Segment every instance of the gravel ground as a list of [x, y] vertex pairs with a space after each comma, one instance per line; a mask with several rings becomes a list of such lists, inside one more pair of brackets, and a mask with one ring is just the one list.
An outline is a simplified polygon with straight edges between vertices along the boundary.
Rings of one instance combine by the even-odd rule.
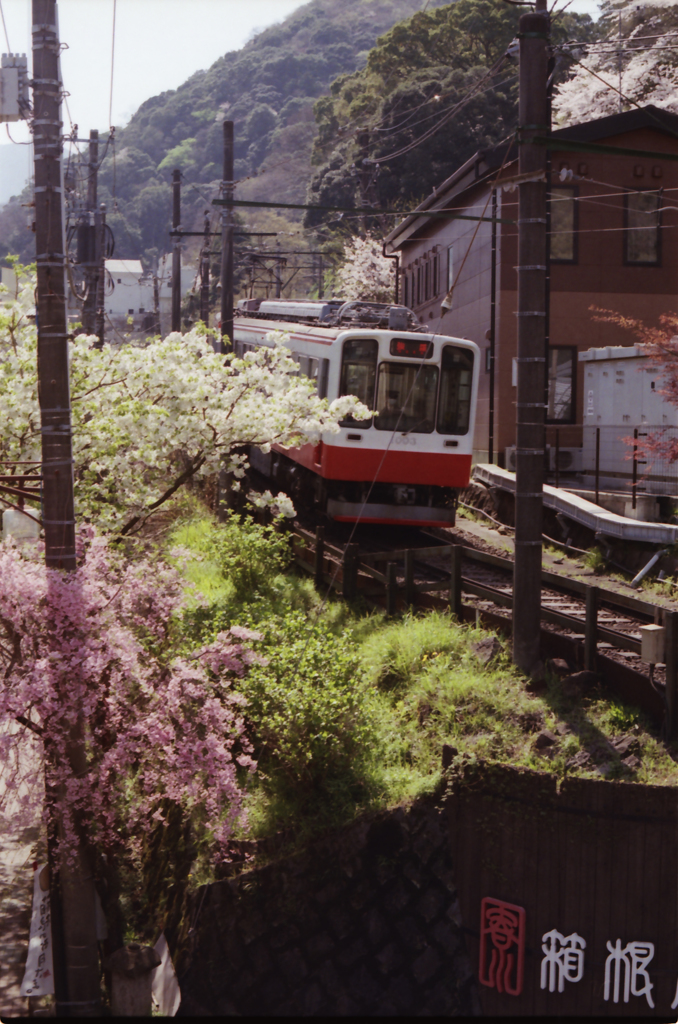
[[[6, 764], [0, 767], [0, 1016], [29, 1016], [29, 1000], [19, 995], [25, 965], [28, 943], [33, 883], [33, 862], [44, 856], [45, 846], [40, 818], [43, 796], [40, 773], [36, 772], [36, 781], [33, 788], [24, 783], [17, 790], [13, 783], [11, 766]], [[34, 742], [17, 728], [17, 741], [21, 746], [21, 762], [23, 770], [38, 764], [37, 753]], [[23, 824], [19, 825], [15, 818], [22, 798], [27, 800], [31, 810]]]

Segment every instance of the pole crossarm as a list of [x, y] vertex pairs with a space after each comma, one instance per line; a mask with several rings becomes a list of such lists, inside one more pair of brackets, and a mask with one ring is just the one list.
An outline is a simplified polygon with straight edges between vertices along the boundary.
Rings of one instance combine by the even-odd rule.
[[[442, 217], [463, 220], [492, 222], [492, 217], [476, 216], [457, 213], [456, 211], [440, 209], [405, 211], [392, 211], [370, 208], [363, 208], [302, 204], [297, 204], [278, 202], [239, 200], [228, 200], [216, 198], [211, 201], [213, 205], [223, 206], [283, 209], [311, 210], [349, 213], [362, 216], [366, 214], [384, 216], [408, 217], [412, 216], [433, 217]], [[498, 223], [515, 224], [515, 220], [503, 218], [498, 218]]]

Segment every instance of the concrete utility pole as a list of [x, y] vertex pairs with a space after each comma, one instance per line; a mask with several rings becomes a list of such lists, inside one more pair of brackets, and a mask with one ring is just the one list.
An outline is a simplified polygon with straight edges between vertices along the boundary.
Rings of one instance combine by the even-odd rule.
[[233, 343], [233, 308], [234, 304], [233, 285], [233, 256], [234, 230], [232, 201], [234, 196], [233, 171], [234, 159], [234, 123], [227, 120], [223, 122], [223, 168], [222, 197], [226, 202], [222, 209], [222, 246], [221, 269], [221, 352], [232, 351]]
[[[172, 275], [171, 288], [172, 292], [171, 311], [171, 332], [181, 332], [181, 237], [176, 233], [174, 237], [172, 259]], [[175, 232], [180, 231], [181, 219], [181, 172], [178, 168], [173, 173], [173, 212], [172, 225]]]
[[544, 401], [546, 292], [546, 148], [532, 143], [533, 136], [550, 132], [549, 106], [547, 96], [550, 23], [545, 0], [536, 0], [535, 12], [522, 15], [520, 21], [519, 173], [534, 179], [520, 182], [519, 189], [518, 284], [518, 375], [516, 413], [516, 463], [514, 600], [513, 623], [513, 660], [521, 670], [530, 675], [540, 668], [540, 621], [544, 451]]
[[[32, 0], [36, 259], [37, 269], [38, 389], [41, 417], [43, 508], [46, 566], [53, 569], [75, 570], [76, 561], [65, 273], [65, 242], [63, 226], [61, 84], [56, 0]], [[60, 865], [58, 884], [52, 863], [51, 895], [61, 926], [54, 933], [57, 1015], [86, 1016], [98, 1015], [100, 1008], [99, 970], [97, 949], [94, 882], [85, 847], [79, 846], [74, 862]], [[75, 724], [69, 758], [73, 771], [81, 771], [83, 748]], [[62, 831], [57, 808], [56, 829]]]

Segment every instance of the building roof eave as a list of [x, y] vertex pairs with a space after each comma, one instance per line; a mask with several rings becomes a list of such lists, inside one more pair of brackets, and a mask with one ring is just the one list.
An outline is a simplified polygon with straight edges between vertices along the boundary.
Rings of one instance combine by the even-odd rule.
[[511, 143], [509, 142], [489, 149], [477, 152], [462, 165], [427, 197], [414, 212], [403, 219], [384, 239], [386, 250], [392, 253], [400, 248], [410, 234], [426, 221], [426, 214], [433, 210], [443, 210], [450, 199], [471, 187], [482, 183], [494, 172], [501, 167]]
[[[462, 165], [427, 197], [414, 212], [406, 217], [390, 231], [384, 240], [386, 251], [392, 253], [403, 245], [414, 231], [426, 223], [426, 212], [437, 209], [444, 209], [451, 199], [463, 193], [467, 188], [482, 183], [493, 172], [501, 167], [512, 141], [484, 151], [479, 151]], [[641, 108], [610, 115], [567, 127], [552, 129], [551, 136], [566, 141], [593, 142], [643, 128], [649, 128], [667, 135], [678, 138], [678, 114], [649, 104]]]

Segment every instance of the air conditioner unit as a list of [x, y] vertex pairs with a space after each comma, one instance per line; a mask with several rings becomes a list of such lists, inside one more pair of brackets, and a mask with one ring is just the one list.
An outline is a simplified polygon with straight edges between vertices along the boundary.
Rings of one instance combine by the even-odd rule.
[[[581, 472], [583, 463], [582, 448], [558, 448], [558, 468], [560, 472]], [[516, 472], [516, 446], [508, 446], [505, 451], [506, 469], [512, 472]], [[550, 472], [555, 472], [556, 466], [556, 446], [547, 446], [548, 467]]]
[[547, 446], [548, 462], [550, 472], [555, 472], [556, 468], [556, 453], [558, 456], [558, 470], [561, 472], [581, 472], [583, 463], [583, 452], [581, 448], [573, 448], [563, 447], [559, 448], [557, 454], [555, 446]]

